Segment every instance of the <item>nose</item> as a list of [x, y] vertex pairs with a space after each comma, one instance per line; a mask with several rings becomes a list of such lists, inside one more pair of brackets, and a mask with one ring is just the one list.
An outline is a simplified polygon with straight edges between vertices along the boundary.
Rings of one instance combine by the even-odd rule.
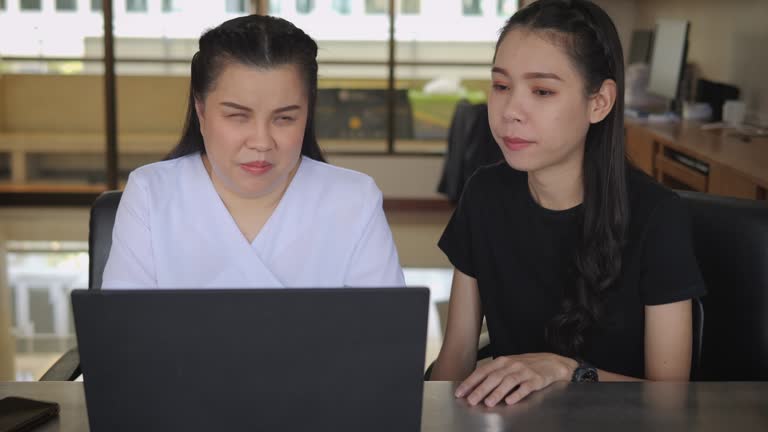
[[524, 108], [520, 96], [514, 91], [510, 90], [503, 106], [502, 118], [504, 122], [519, 123], [525, 120]]
[[246, 148], [260, 152], [266, 152], [272, 150], [275, 146], [275, 142], [268, 125], [255, 125], [247, 136], [244, 143]]

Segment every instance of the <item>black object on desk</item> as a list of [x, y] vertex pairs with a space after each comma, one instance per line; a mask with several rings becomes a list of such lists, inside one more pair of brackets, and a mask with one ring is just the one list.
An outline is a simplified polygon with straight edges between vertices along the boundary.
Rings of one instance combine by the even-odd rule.
[[57, 403], [40, 401], [18, 397], [6, 397], [0, 400], [0, 432], [21, 432], [30, 431], [54, 418], [58, 416], [59, 406]]

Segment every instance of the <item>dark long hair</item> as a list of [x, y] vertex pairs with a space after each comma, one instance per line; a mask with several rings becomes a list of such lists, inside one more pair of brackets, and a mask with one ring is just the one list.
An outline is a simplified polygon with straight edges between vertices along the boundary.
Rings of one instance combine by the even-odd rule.
[[270, 68], [288, 65], [297, 65], [305, 83], [308, 96], [308, 114], [302, 146], [301, 154], [320, 161], [325, 161], [315, 135], [314, 115], [317, 92], [317, 81], [318, 67], [316, 58], [318, 49], [315, 41], [300, 29], [284, 19], [260, 15], [250, 15], [231, 19], [204, 33], [199, 40], [199, 51], [193, 56], [191, 64], [191, 78], [186, 117], [182, 135], [177, 145], [165, 158], [173, 159], [197, 152], [205, 153], [204, 143], [195, 109], [195, 100], [203, 100], [228, 62], [238, 62], [242, 64], [259, 68]]
[[610, 17], [598, 6], [587, 0], [539, 0], [513, 14], [502, 29], [496, 49], [508, 32], [519, 27], [538, 32], [563, 47], [585, 80], [587, 95], [595, 94], [606, 80], [614, 80], [617, 86], [616, 100], [611, 112], [601, 122], [590, 125], [586, 138], [583, 166], [583, 200], [580, 238], [574, 258], [575, 284], [564, 287], [560, 313], [552, 319], [546, 330], [547, 339], [555, 351], [564, 355], [579, 357], [588, 342], [585, 337], [586, 331], [600, 318], [602, 305], [607, 293], [619, 277], [622, 267], [622, 254], [629, 218], [626, 178], [627, 163], [625, 153], [623, 123], [624, 101], [624, 59], [618, 34]]

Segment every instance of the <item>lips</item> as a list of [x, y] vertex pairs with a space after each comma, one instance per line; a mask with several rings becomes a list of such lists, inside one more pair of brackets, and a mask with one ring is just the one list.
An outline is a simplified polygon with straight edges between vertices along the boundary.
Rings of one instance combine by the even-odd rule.
[[254, 161], [240, 164], [241, 168], [250, 174], [259, 175], [263, 174], [269, 171], [273, 166], [270, 162], [264, 161]]
[[533, 141], [518, 137], [504, 137], [503, 140], [504, 146], [508, 149], [512, 151], [518, 151], [528, 147], [534, 143]]
[[252, 162], [244, 163], [241, 165], [253, 168], [264, 168], [272, 165], [272, 164], [266, 161], [256, 161]]

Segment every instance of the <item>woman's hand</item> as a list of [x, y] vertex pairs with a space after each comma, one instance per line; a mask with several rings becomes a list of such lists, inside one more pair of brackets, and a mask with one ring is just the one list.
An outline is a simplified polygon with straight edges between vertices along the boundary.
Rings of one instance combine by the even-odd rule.
[[570, 381], [578, 363], [574, 360], [550, 353], [529, 354], [499, 357], [490, 362], [479, 367], [465, 380], [458, 387], [455, 393], [455, 397], [465, 397], [470, 405], [474, 406], [483, 401], [487, 407], [493, 407], [503, 400], [509, 405], [516, 403], [532, 392], [543, 389], [556, 381]]

